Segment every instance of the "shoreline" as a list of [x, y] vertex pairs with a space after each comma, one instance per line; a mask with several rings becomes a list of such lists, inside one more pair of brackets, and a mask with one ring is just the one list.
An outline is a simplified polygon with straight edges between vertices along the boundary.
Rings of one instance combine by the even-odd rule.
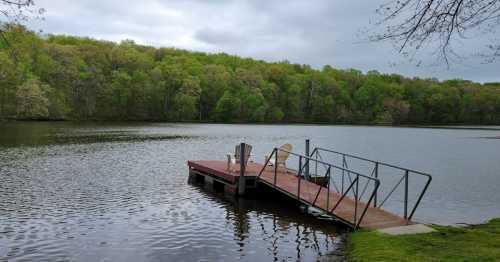
[[[259, 125], [282, 126], [341, 126], [364, 127], [382, 127], [405, 128], [441, 129], [466, 130], [471, 130], [500, 131], [500, 124], [484, 125], [486, 124], [415, 124], [393, 125], [386, 124], [366, 123], [333, 123], [311, 122], [284, 122], [280, 123], [276, 122], [226, 122], [198, 121], [178, 121], [142, 120], [99, 120], [95, 119], [81, 120], [62, 120], [64, 119], [54, 120], [50, 119], [44, 120], [16, 119], [0, 119], [0, 123], [64, 123], [87, 124], [93, 123], [98, 124], [106, 123], [123, 124], [191, 124], [231, 125]], [[492, 137], [482, 137], [480, 138], [496, 139], [500, 139], [500, 136], [496, 136]]]
[[435, 232], [410, 235], [389, 235], [375, 231], [368, 231], [362, 230], [349, 233], [346, 250], [348, 261], [398, 261], [398, 259], [403, 257], [408, 260], [415, 261], [493, 261], [500, 260], [500, 249], [494, 247], [500, 247], [500, 218], [494, 218], [482, 224], [464, 224], [464, 226], [443, 226], [433, 224], [429, 226], [436, 230]]

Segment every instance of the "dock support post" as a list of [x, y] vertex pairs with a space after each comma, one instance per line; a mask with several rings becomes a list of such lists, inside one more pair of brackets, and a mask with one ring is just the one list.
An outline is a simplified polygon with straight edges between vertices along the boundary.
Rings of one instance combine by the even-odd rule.
[[238, 181], [238, 195], [242, 196], [243, 195], [245, 194], [245, 176], [244, 178], [245, 170], [245, 143], [241, 143], [240, 146], [240, 160], [239, 158], [240, 164], [240, 175]]
[[[306, 157], [310, 157], [310, 141], [311, 140], [307, 139], [305, 141], [305, 155]], [[309, 169], [309, 165], [310, 161], [306, 159], [305, 174], [306, 179], [309, 180], [309, 174], [310, 176]]]

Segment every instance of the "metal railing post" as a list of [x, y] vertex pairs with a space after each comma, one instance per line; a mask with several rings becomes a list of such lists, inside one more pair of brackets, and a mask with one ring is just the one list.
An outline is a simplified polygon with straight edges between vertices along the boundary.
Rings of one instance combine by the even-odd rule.
[[326, 210], [329, 210], [329, 195], [330, 183], [330, 179], [331, 175], [330, 174], [331, 170], [331, 166], [329, 166], [328, 173], [327, 191], [327, 197]]
[[407, 169], [405, 172], [405, 184], [404, 201], [404, 218], [407, 219], [408, 217], [407, 211], [408, 203], [408, 190], [409, 182], [408, 180], [409, 176], [409, 172]]
[[427, 175], [427, 179], [428, 178], [423, 190], [421, 192], [412, 210], [408, 219], [409, 220], [411, 220], [415, 211], [419, 204], [422, 199], [423, 196], [427, 190], [429, 185], [432, 180], [432, 177], [429, 175]]
[[[311, 140], [307, 139], [305, 141], [305, 156], [309, 158], [310, 156], [310, 141]], [[309, 180], [310, 173], [309, 172], [309, 161], [306, 162], [305, 171], [305, 177]]]
[[277, 182], [278, 160], [278, 150], [280, 149], [275, 149], [276, 151], [274, 165], [274, 186], [276, 187]]
[[375, 180], [374, 190], [371, 195], [360, 217], [356, 226], [355, 225], [355, 229], [359, 228], [359, 226], [367, 211], [371, 201], [372, 201], [373, 197], [374, 197], [374, 193], [377, 192], [378, 188], [379, 188], [380, 182], [379, 180]]
[[341, 189], [343, 195], [344, 193], [344, 185], [345, 169], [344, 171], [345, 167], [345, 155], [342, 155], [342, 176], [341, 180], [342, 184]]
[[[375, 164], [375, 169], [374, 176], [377, 180], [378, 178], [378, 174], [379, 164], [377, 161]], [[377, 207], [377, 202], [378, 188], [375, 192], [374, 199], [374, 207]]]
[[300, 195], [301, 179], [302, 162], [302, 156], [299, 156], [299, 172], [297, 173], [298, 177], [298, 187], [297, 191], [298, 189], [297, 196], [298, 200], [300, 201]]
[[319, 151], [316, 151], [315, 154], [315, 161], [316, 159], [315, 164], [315, 174], [317, 177], [318, 171], [318, 161], [317, 163]]
[[357, 175], [356, 178], [355, 196], [355, 202], [354, 219], [354, 223], [356, 226], [357, 222], [357, 214], [358, 200], [358, 196], [359, 180], [359, 175]]

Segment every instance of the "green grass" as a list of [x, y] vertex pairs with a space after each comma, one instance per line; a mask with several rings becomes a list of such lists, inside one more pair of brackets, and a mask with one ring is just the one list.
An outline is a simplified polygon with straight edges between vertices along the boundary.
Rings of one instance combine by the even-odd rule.
[[462, 228], [443, 226], [431, 226], [438, 231], [432, 233], [422, 234], [393, 236], [373, 231], [358, 231], [351, 234], [349, 238], [349, 258], [353, 261], [500, 261], [500, 219], [495, 219], [485, 224], [471, 226]]

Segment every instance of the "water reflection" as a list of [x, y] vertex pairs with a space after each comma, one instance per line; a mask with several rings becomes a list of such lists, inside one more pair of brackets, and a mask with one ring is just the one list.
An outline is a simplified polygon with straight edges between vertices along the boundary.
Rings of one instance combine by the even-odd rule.
[[[193, 183], [192, 185], [198, 189], [201, 194], [225, 207], [225, 214], [226, 224], [234, 226], [234, 239], [238, 246], [236, 250], [240, 259], [245, 258], [246, 254], [251, 254], [251, 260], [269, 260], [269, 256], [275, 261], [288, 260], [295, 260], [300, 261], [304, 259], [309, 260], [331, 254], [343, 248], [344, 233], [346, 229], [337, 224], [333, 224], [329, 221], [323, 221], [304, 213], [300, 213], [294, 202], [270, 191], [261, 191], [253, 198], [240, 198], [213, 190], [210, 186]], [[265, 253], [255, 250], [255, 240], [259, 240], [258, 246], [265, 246]]]

